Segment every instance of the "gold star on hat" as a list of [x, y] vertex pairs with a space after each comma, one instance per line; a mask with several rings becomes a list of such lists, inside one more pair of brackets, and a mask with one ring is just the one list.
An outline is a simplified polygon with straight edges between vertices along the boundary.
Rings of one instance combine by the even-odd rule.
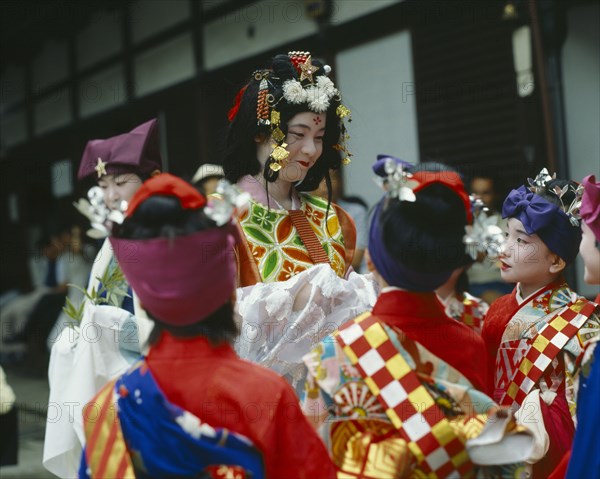
[[102, 175], [106, 175], [107, 173], [106, 168], [105, 168], [107, 163], [103, 162], [100, 156], [97, 160], [97, 164], [94, 169], [95, 169], [98, 175], [98, 178], [101, 178]]
[[319, 67], [312, 65], [311, 60], [311, 56], [309, 56], [304, 63], [299, 65], [301, 72], [300, 81], [303, 81], [305, 79], [309, 79], [310, 82], [313, 83], [313, 79], [312, 76], [315, 72], [319, 70]]

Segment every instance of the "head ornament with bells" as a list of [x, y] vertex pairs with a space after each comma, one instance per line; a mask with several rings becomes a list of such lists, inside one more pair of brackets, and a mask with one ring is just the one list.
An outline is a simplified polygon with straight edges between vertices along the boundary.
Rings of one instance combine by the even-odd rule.
[[[349, 138], [342, 120], [351, 116], [350, 110], [341, 103], [341, 95], [328, 75], [332, 69], [327, 65], [320, 66], [313, 64], [310, 52], [293, 51], [288, 53], [287, 58], [292, 67], [289, 77], [282, 78], [272, 69], [258, 70], [254, 72], [252, 81], [259, 82], [257, 97], [256, 115], [257, 125], [269, 127], [271, 137], [275, 144], [267, 166], [274, 172], [279, 171], [289, 156], [285, 139], [285, 134], [281, 128], [281, 104], [296, 105], [304, 105], [308, 111], [320, 114], [326, 113], [331, 107], [335, 107], [335, 112], [341, 123], [341, 139], [332, 147], [343, 154], [343, 164], [349, 164], [351, 155], [344, 142]], [[228, 117], [230, 121], [234, 121], [247, 86], [240, 90], [230, 111]]]

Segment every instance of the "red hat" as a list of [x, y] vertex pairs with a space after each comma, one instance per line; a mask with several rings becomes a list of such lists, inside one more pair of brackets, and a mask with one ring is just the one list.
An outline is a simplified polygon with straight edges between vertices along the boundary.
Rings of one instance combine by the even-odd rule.
[[[237, 273], [234, 249], [239, 240], [238, 231], [232, 222], [225, 225], [174, 238], [130, 239], [110, 237], [116, 258], [125, 276], [144, 308], [160, 321], [173, 326], [187, 326], [201, 321], [229, 301], [236, 286]], [[205, 197], [185, 181], [170, 174], [160, 174], [146, 181], [131, 200], [126, 217], [130, 217], [139, 206], [152, 196], [173, 196], [179, 199], [182, 208], [190, 210], [201, 210], [206, 203]]]
[[79, 168], [78, 176], [80, 180], [92, 175], [99, 179], [103, 175], [130, 172], [143, 176], [149, 176], [155, 171], [160, 171], [162, 167], [158, 138], [157, 120], [153, 119], [135, 128], [130, 132], [106, 139], [91, 140], [86, 145]]

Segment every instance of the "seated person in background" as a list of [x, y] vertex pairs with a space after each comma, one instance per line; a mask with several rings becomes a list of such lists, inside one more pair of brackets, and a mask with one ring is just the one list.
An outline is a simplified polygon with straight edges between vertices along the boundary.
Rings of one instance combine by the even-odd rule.
[[[171, 477], [334, 478], [334, 470], [323, 444], [302, 413], [293, 390], [281, 377], [268, 370], [237, 358], [231, 344], [240, 333], [233, 319], [236, 277], [236, 259], [230, 252], [240, 240], [238, 230], [231, 218], [219, 227], [211, 218], [214, 209], [205, 208], [206, 198], [185, 181], [168, 174], [161, 174], [145, 182], [131, 201], [123, 225], [115, 225], [111, 242], [124, 274], [154, 322], [148, 355], [124, 374], [107, 384], [90, 404], [97, 406], [86, 411], [100, 409], [101, 420], [93, 413], [84, 417], [87, 443], [83, 454], [79, 477]], [[133, 247], [140, 259], [136, 262], [122, 261]], [[101, 431], [113, 429], [114, 442], [107, 444]]]
[[0, 309], [0, 324], [1, 328], [0, 343], [3, 354], [13, 347], [11, 343], [23, 342], [26, 336], [24, 332], [31, 314], [38, 303], [43, 296], [50, 293], [66, 293], [66, 281], [64, 281], [64, 269], [59, 259], [63, 247], [58, 235], [54, 236], [43, 236], [37, 243], [36, 254], [30, 258], [29, 262], [31, 279], [33, 290], [14, 299]]
[[[498, 257], [485, 256], [477, 259], [479, 260], [474, 262], [467, 272], [470, 286], [470, 292], [476, 296], [480, 297], [489, 304], [499, 297], [510, 292], [513, 286], [503, 281], [501, 276]], [[473, 196], [482, 200], [485, 205], [489, 208], [488, 216], [497, 218], [497, 223], [500, 228], [505, 229], [506, 223], [502, 218], [499, 212], [499, 206], [501, 203], [501, 197], [497, 187], [497, 180], [490, 176], [482, 174], [477, 174], [471, 179], [470, 186], [470, 191]]]

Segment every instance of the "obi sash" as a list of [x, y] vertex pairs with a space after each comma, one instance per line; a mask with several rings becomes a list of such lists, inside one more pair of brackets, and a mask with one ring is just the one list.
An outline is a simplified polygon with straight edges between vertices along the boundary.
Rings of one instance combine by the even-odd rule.
[[[369, 313], [365, 313], [340, 328], [334, 336], [350, 361], [357, 369], [371, 392], [382, 405], [388, 418], [408, 445], [408, 448], [417, 461], [421, 470], [430, 478], [455, 477], [468, 477], [473, 468], [466, 451], [464, 439], [456, 434], [445, 415], [393, 343], [379, 319]], [[402, 448], [397, 443], [395, 448]]]
[[[596, 305], [581, 297], [580, 299], [559, 309], [553, 315], [536, 335], [530, 340], [518, 340], [508, 342], [509, 347], [501, 348], [498, 353], [497, 366], [498, 376], [496, 381], [497, 387], [508, 383], [500, 398], [500, 404], [514, 408], [518, 408], [529, 393], [553, 363], [569, 340], [573, 338], [595, 310]], [[514, 368], [518, 361], [518, 367]]]
[[106, 385], [91, 403], [84, 409], [84, 424], [87, 442], [83, 455], [80, 477], [109, 477], [113, 478], [186, 477], [205, 477], [210, 478], [233, 477], [237, 479], [254, 478], [264, 478], [264, 467], [261, 452], [245, 437], [222, 428], [213, 428], [192, 414], [169, 402], [159, 388], [145, 362], [141, 361], [118, 379]]

